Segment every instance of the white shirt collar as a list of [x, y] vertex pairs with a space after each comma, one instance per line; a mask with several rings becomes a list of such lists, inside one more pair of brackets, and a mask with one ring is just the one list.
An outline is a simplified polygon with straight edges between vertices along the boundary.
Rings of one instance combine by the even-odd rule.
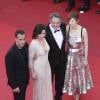
[[[55, 30], [51, 25], [50, 23], [49, 26], [52, 32], [53, 32], [54, 34]], [[60, 27], [56, 30], [61, 30]]]

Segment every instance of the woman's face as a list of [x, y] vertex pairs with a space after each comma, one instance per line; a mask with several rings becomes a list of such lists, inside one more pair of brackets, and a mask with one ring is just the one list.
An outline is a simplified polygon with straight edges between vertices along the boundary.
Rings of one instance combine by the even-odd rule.
[[69, 25], [72, 27], [75, 27], [76, 26], [78, 22], [75, 18], [71, 18], [69, 21]]
[[45, 30], [42, 30], [41, 34], [38, 35], [38, 38], [45, 38], [46, 32]]

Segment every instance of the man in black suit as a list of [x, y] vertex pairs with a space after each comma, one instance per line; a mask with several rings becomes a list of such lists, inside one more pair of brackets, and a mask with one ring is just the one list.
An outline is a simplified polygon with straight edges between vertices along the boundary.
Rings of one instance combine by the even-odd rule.
[[29, 76], [28, 61], [28, 45], [25, 40], [26, 36], [24, 31], [20, 30], [17, 30], [15, 33], [15, 42], [12, 46], [7, 53], [5, 57], [5, 62], [7, 75], [8, 79], [8, 83], [9, 85], [12, 89], [14, 97], [14, 100], [25, 100], [25, 94], [27, 86], [27, 85], [29, 82]]
[[62, 20], [60, 15], [58, 14], [60, 13], [54, 13], [50, 14], [50, 23], [46, 28], [46, 33], [47, 31], [46, 38], [46, 39], [50, 47], [49, 56], [49, 60], [51, 68], [52, 76], [52, 82], [54, 78], [55, 75], [55, 92], [56, 90], [55, 100], [62, 100], [62, 90], [64, 82], [65, 71], [67, 59], [67, 49], [65, 48], [66, 38], [66, 34], [65, 36], [66, 30], [66, 25], [61, 22], [61, 20]]

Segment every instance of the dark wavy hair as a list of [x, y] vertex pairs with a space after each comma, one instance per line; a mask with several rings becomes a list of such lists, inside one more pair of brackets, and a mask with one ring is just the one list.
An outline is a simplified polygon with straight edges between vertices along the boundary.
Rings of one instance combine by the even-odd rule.
[[32, 39], [36, 39], [38, 36], [39, 35], [40, 35], [43, 30], [46, 30], [46, 26], [43, 24], [37, 24], [33, 30]]

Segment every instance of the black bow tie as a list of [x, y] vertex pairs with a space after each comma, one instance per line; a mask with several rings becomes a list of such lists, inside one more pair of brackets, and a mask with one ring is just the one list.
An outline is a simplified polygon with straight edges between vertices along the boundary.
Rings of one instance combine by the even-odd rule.
[[55, 30], [54, 33], [58, 32], [59, 31], [61, 30]]

